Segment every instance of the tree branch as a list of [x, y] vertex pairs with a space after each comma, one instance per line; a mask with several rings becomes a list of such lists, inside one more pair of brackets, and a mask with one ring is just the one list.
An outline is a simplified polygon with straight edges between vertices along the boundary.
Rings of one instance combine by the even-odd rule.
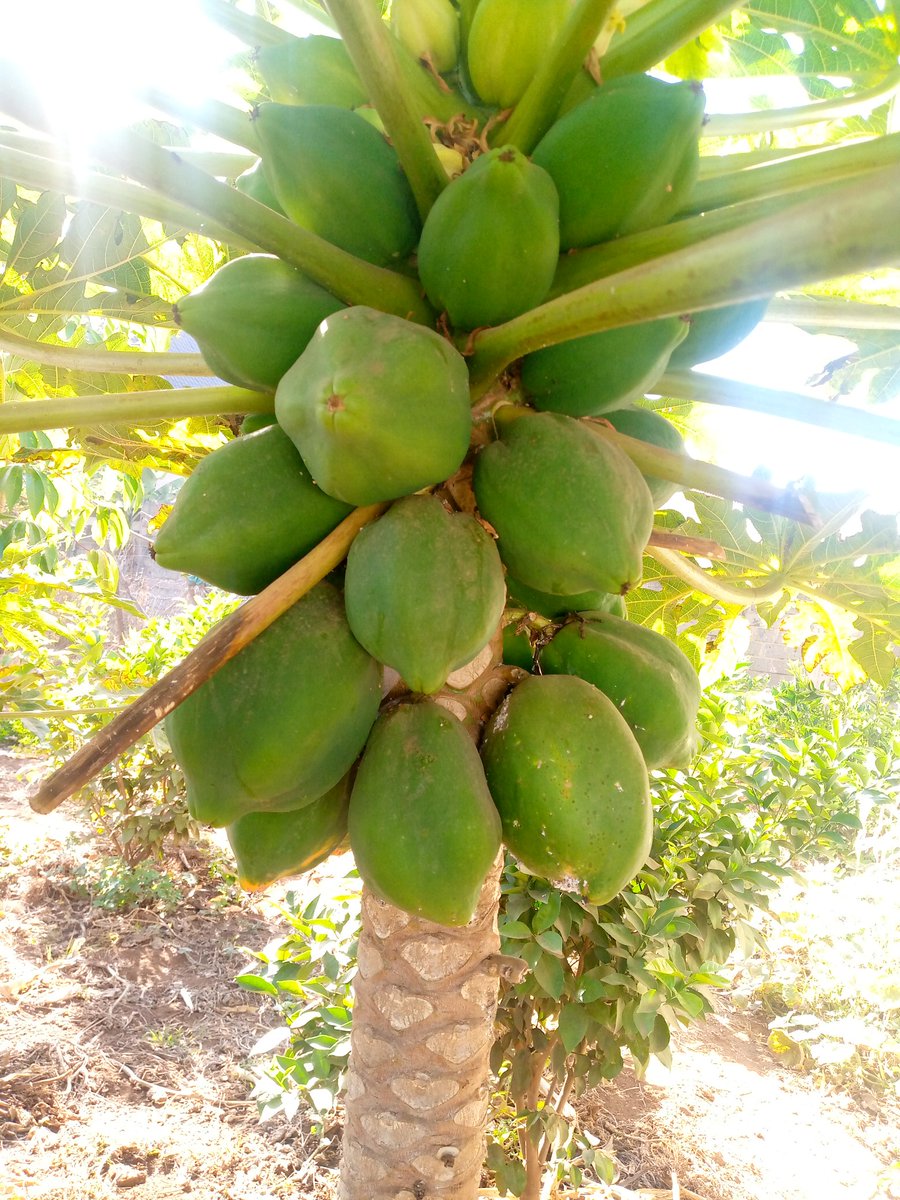
[[615, 38], [601, 61], [601, 71], [605, 78], [647, 71], [714, 24], [722, 16], [734, 9], [734, 3], [726, 0], [651, 0], [627, 18], [624, 34]]
[[215, 627], [185, 658], [78, 750], [68, 762], [44, 781], [30, 801], [33, 810], [42, 813], [51, 812], [157, 724], [228, 661], [248, 645], [342, 561], [358, 532], [385, 510], [387, 504], [378, 504], [355, 510], [312, 551], [262, 592], [249, 600]]

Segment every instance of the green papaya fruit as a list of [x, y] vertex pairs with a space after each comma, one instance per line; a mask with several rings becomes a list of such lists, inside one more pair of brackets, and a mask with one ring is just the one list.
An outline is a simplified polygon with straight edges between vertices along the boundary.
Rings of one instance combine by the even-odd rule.
[[[604, 413], [604, 419], [619, 433], [677, 453], [685, 453], [684, 439], [674, 425], [659, 413], [645, 408], [630, 406]], [[658, 477], [644, 475], [656, 509], [660, 508], [680, 489], [677, 483]]]
[[594, 903], [606, 903], [638, 873], [650, 849], [653, 821], [647, 769], [633, 734], [613, 703], [597, 689], [577, 677], [561, 676], [528, 677], [508, 694], [486, 729], [481, 752], [490, 791], [501, 817], [504, 842], [529, 872], [583, 892]]
[[648, 767], [687, 767], [697, 747], [696, 719], [700, 698], [700, 684], [692, 664], [672, 641], [653, 630], [608, 614], [592, 613], [589, 619], [577, 618], [562, 628], [539, 653], [539, 667], [545, 675], [575, 675], [589, 682], [610, 698], [633, 731]]
[[421, 230], [415, 199], [392, 146], [363, 117], [347, 109], [326, 105], [297, 106], [263, 102], [255, 111], [255, 123], [266, 177], [286, 214], [296, 223], [355, 256], [380, 266], [395, 264], [412, 252]]
[[558, 199], [551, 178], [514, 147], [504, 146], [481, 155], [443, 190], [426, 217], [418, 250], [418, 272], [428, 298], [438, 309], [446, 311], [453, 326], [470, 329], [502, 323], [540, 304], [548, 292], [555, 272], [559, 254]]
[[389, 902], [418, 917], [449, 926], [465, 925], [473, 916], [485, 878], [500, 849], [500, 821], [489, 792], [476, 747], [458, 719], [433, 701], [400, 705], [380, 715], [367, 744], [351, 794], [349, 817], [350, 842], [360, 875], [373, 890]]
[[510, 666], [514, 666], [531, 673], [534, 663], [534, 649], [527, 628], [522, 628], [514, 621], [503, 627], [503, 663]]
[[153, 554], [160, 567], [187, 572], [228, 591], [246, 595], [259, 592], [318, 544], [353, 508], [316, 488], [294, 444], [279, 426], [273, 425], [227, 443], [203, 458], [181, 488], [172, 511], [157, 535]]
[[313, 802], [337, 784], [361, 752], [380, 705], [382, 669], [356, 642], [347, 626], [342, 597], [334, 587], [320, 583], [188, 697], [166, 718], [165, 729], [174, 755], [185, 775], [189, 811], [199, 821], [217, 826], [229, 826], [247, 812], [285, 810]]
[[767, 297], [735, 305], [730, 305], [702, 311], [691, 315], [689, 331], [686, 338], [673, 352], [668, 366], [673, 370], [686, 370], [698, 364], [707, 362], [722, 356], [742, 342], [763, 319], [771, 298]]
[[471, 427], [468, 373], [464, 359], [448, 341], [432, 330], [364, 306], [349, 308], [322, 323], [304, 353], [282, 379], [276, 391], [275, 408], [279, 422], [297, 446], [316, 483], [329, 494], [356, 506], [397, 498], [446, 479], [456, 471], [467, 453]]
[[642, 555], [652, 528], [654, 506], [642, 475], [623, 452], [574, 419], [554, 413], [524, 413], [502, 409], [496, 414], [501, 437], [481, 450], [475, 462], [473, 484], [478, 509], [499, 535], [498, 549], [511, 574], [529, 587], [563, 596], [590, 590], [623, 595], [639, 582], [642, 574]]
[[327, 316], [345, 307], [339, 300], [286, 263], [272, 255], [256, 254], [233, 259], [217, 270], [205, 283], [178, 301], [174, 308], [176, 322], [195, 338], [208, 365], [219, 377], [239, 386], [273, 392], [279, 380], [306, 347], [317, 327]]
[[692, 187], [699, 165], [698, 146], [705, 102], [700, 86], [687, 82], [670, 83], [645, 75], [617, 78], [597, 89], [595, 94], [557, 120], [536, 146], [532, 160], [551, 174], [560, 196], [560, 239], [563, 250], [590, 245], [666, 222]]
[[503, 568], [493, 540], [473, 517], [463, 513], [450, 514], [434, 496], [409, 496], [395, 503], [385, 516], [360, 532], [349, 551], [345, 579], [345, 606], [350, 627], [360, 644], [379, 661], [397, 670], [411, 690], [428, 694], [440, 689], [451, 672], [471, 660], [488, 643], [498, 626], [505, 600]]
[[575, 417], [600, 415], [620, 407], [650, 390], [664, 372], [674, 349], [687, 335], [689, 324], [679, 316], [599, 332], [550, 346], [526, 356], [521, 363], [522, 387], [531, 404], [538, 410], [560, 412]]
[[227, 827], [227, 836], [236, 860], [239, 885], [245, 890], [251, 892], [261, 891], [279, 879], [300, 875], [325, 860], [346, 837], [351, 773], [348, 773], [337, 785], [318, 799], [299, 808], [284, 812], [249, 812]]
[[400, 42], [417, 60], [426, 59], [438, 73], [450, 72], [455, 68], [459, 52], [460, 36], [459, 15], [450, 0], [392, 0], [390, 11], [390, 26]]
[[507, 574], [507, 587], [511, 603], [517, 604], [529, 611], [551, 619], [563, 616], [570, 613], [596, 610], [613, 612], [623, 618], [627, 615], [624, 597], [616, 595], [594, 590], [570, 595], [556, 595], [532, 588]]
[[254, 166], [238, 176], [234, 183], [237, 189], [249, 197], [284, 216], [284, 211], [279, 204], [265, 175], [262, 164], [262, 160], [258, 160]]
[[315, 34], [260, 48], [256, 55], [256, 66], [273, 102], [291, 105], [330, 105], [350, 109], [368, 103], [368, 95], [343, 42], [335, 37]]
[[276, 424], [276, 418], [274, 412], [269, 413], [250, 413], [245, 415], [241, 423], [240, 430], [240, 435], [245, 436], [270, 426]]
[[569, 0], [479, 0], [469, 31], [467, 46], [468, 71], [474, 87], [484, 102], [505, 109], [514, 106], [522, 96], [563, 24], [569, 9]]

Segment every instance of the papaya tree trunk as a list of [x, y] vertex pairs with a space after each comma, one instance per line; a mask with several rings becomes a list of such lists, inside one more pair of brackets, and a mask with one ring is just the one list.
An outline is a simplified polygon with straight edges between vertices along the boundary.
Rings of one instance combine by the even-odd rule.
[[467, 926], [450, 928], [411, 916], [364, 889], [350, 1059], [345, 1094], [346, 1107], [340, 1200], [425, 1200], [433, 1197], [475, 1200], [483, 1161], [486, 1117], [490, 1094], [489, 1066], [502, 965], [497, 928], [500, 858], [485, 881], [475, 915]]

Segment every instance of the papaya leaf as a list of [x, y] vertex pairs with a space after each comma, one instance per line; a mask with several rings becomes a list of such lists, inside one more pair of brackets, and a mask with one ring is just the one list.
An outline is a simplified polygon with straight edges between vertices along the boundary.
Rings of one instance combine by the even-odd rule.
[[4, 218], [16, 202], [17, 196], [17, 188], [14, 182], [5, 178], [0, 178], [0, 222]]
[[734, 60], [745, 74], [792, 74], [802, 78], [824, 75], [853, 77], [890, 70], [896, 63], [895, 39], [886, 27], [882, 12], [875, 0], [846, 0], [842, 3], [833, 3], [829, 0], [755, 0], [734, 15], [731, 37], [726, 38]]
[[94, 277], [100, 282], [124, 292], [142, 296], [150, 293], [150, 267], [140, 256], [149, 248], [140, 218], [91, 203], [82, 202], [77, 204], [60, 249], [63, 259], [69, 263], [69, 273], [72, 278]]
[[65, 198], [57, 193], [43, 191], [35, 202], [19, 199], [16, 206], [17, 218], [15, 232], [6, 265], [6, 275], [13, 269], [20, 276], [24, 276], [36, 268], [55, 251], [59, 243], [67, 213]]

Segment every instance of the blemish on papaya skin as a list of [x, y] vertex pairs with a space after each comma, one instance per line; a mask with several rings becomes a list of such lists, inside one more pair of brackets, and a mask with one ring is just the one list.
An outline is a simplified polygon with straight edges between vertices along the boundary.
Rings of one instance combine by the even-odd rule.
[[335, 412], [342, 411], [346, 408], [342, 397], [338, 394], [332, 393], [329, 397], [326, 406], [328, 412]]

